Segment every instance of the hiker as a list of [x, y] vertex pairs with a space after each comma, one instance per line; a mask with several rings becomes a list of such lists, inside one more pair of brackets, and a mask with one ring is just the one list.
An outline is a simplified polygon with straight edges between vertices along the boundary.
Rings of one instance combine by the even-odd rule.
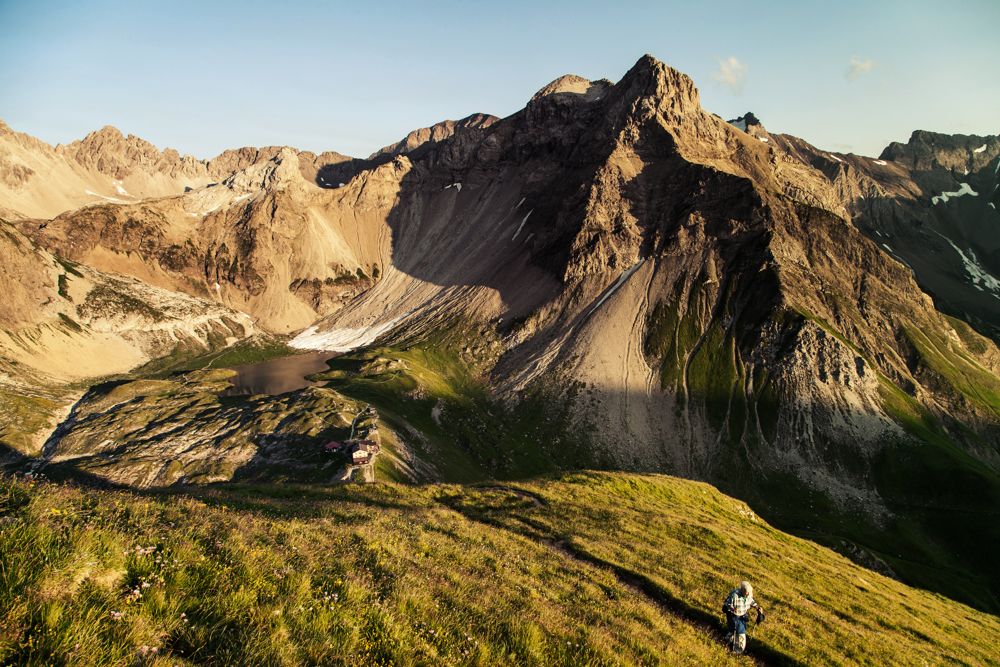
[[737, 588], [733, 589], [725, 600], [723, 606], [723, 611], [726, 615], [727, 627], [729, 632], [726, 636], [727, 643], [734, 653], [744, 653], [746, 646], [746, 632], [749, 621], [749, 611], [753, 608], [757, 609], [756, 623], [764, 621], [764, 611], [753, 598], [753, 587], [748, 581], [742, 581]]

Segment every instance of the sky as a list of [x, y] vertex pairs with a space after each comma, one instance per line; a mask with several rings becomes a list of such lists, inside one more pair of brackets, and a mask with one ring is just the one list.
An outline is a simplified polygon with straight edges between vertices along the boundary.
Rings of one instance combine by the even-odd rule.
[[50, 143], [67, 143], [107, 124], [203, 159], [240, 145], [291, 145], [301, 149], [365, 156], [416, 128], [478, 112], [505, 116], [520, 110], [535, 91], [564, 73], [616, 81], [646, 52], [693, 77], [706, 109], [728, 119], [752, 110], [770, 131], [792, 133], [826, 149], [875, 156], [891, 141], [905, 141], [914, 129], [967, 134], [1000, 134], [1000, 0], [898, 0], [653, 2], [433, 1], [196, 2], [0, 0], [0, 120]]

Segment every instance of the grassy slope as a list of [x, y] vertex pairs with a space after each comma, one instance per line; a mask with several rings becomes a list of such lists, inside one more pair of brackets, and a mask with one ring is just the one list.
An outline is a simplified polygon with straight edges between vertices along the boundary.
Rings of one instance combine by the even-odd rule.
[[[851, 553], [860, 545], [909, 583], [942, 592], [990, 611], [997, 608], [996, 590], [1000, 590], [990, 550], [981, 548], [982, 542], [997, 543], [997, 509], [1000, 505], [1000, 483], [995, 474], [963, 452], [917, 404], [886, 379], [886, 410], [922, 445], [911, 442], [888, 443], [871, 465], [870, 478], [896, 516], [887, 524], [840, 510], [833, 501], [786, 474], [745, 475], [744, 448], [734, 446], [732, 468], [720, 471], [719, 485], [751, 502], [781, 528]], [[442, 480], [468, 482], [492, 477], [514, 479], [555, 470], [606, 467], [587, 442], [572, 445], [566, 421], [539, 397], [531, 397], [514, 412], [492, 402], [474, 367], [452, 347], [439, 341], [420, 343], [405, 349], [383, 348], [340, 357], [332, 362], [331, 387], [353, 398], [372, 402], [398, 434], [414, 427], [427, 441], [413, 441], [419, 458], [437, 463]], [[713, 427], [727, 431], [733, 444], [744, 438], [749, 448], [760, 447], [754, 428], [744, 432], [748, 410], [755, 410], [766, 437], [773, 437], [780, 402], [768, 381], [760, 380], [755, 398], [743, 395], [744, 370], [734, 359], [734, 341], [713, 323], [688, 368], [689, 401], [703, 409]], [[663, 385], [680, 387], [680, 370], [669, 371], [699, 339], [693, 313], [704, 308], [696, 294], [686, 316], [678, 319], [668, 307], [650, 317], [646, 354], [663, 359]], [[438, 424], [430, 414], [439, 399], [445, 407]], [[400, 479], [383, 461], [382, 478]], [[858, 466], [859, 462], [849, 458], [837, 465]]]
[[[22, 455], [35, 456], [41, 453], [35, 450], [39, 442], [44, 439], [41, 435], [53, 427], [53, 416], [89, 386], [98, 382], [152, 377], [157, 378], [167, 377], [174, 373], [209, 367], [214, 368], [230, 367], [258, 362], [300, 352], [287, 346], [283, 340], [269, 335], [259, 335], [209, 353], [199, 345], [177, 345], [171, 354], [149, 362], [131, 372], [62, 385], [32, 382], [33, 388], [29, 390], [16, 386], [0, 384], [0, 464], [6, 457], [18, 458]], [[0, 368], [0, 376], [6, 371], [17, 377], [18, 368]]]
[[0, 449], [4, 454], [0, 458], [0, 464], [6, 456], [17, 457], [22, 453], [35, 454], [40, 439], [38, 434], [52, 427], [52, 418], [60, 406], [61, 397], [57, 391], [43, 388], [29, 390], [0, 386]]
[[[789, 474], [759, 473], [748, 479], [743, 472], [746, 450], [761, 446], [755, 429], [743, 429], [756, 415], [765, 438], [775, 438], [782, 398], [765, 376], [755, 378], [756, 396], [746, 397], [743, 390], [745, 371], [734, 359], [732, 337], [725, 335], [716, 319], [711, 321], [703, 337], [697, 319], [705, 309], [701, 293], [696, 291], [681, 312], [681, 304], [658, 302], [647, 322], [645, 348], [647, 356], [660, 362], [662, 387], [681, 392], [685, 356], [701, 341], [687, 369], [688, 407], [702, 410], [714, 428], [728, 432], [734, 466], [716, 471], [719, 486], [749, 501], [783, 529], [851, 552], [859, 544], [909, 582], [934, 589], [989, 610], [997, 610], [1000, 581], [993, 566], [994, 554], [985, 544], [1000, 544], [1000, 477], [960, 448], [936, 418], [883, 376], [883, 407], [912, 438], [883, 444], [882, 450], [872, 461], [859, 461], [852, 451], [832, 463], [847, 470], [866, 465], [865, 473], [896, 516], [886, 525], [838, 508], [836, 503]], [[1000, 382], [968, 356], [954, 351], [943, 339], [918, 332], [907, 332], [925, 364], [971, 402], [1000, 416]], [[847, 346], [861, 353], [828, 323], [807, 313], [783, 312], [784, 325], [798, 318], [809, 319]], [[955, 323], [959, 335], [971, 345], [981, 341]], [[836, 458], [842, 448], [830, 447], [829, 454]]]
[[408, 443], [420, 458], [434, 464], [443, 480], [463, 482], [492, 478], [507, 479], [520, 478], [561, 469], [600, 467], [604, 462], [597, 458], [585, 437], [570, 437], [563, 405], [546, 400], [541, 393], [525, 396], [514, 411], [493, 399], [484, 380], [478, 376], [476, 363], [463, 358], [459, 350], [462, 344], [445, 341], [423, 341], [404, 348], [378, 348], [350, 354], [330, 360], [331, 373], [314, 376], [346, 396], [376, 405], [381, 417], [397, 433], [406, 434], [416, 430], [421, 436], [409, 438]]
[[301, 353], [286, 344], [283, 339], [267, 334], [260, 334], [207, 353], [204, 348], [198, 347], [186, 348], [179, 345], [170, 355], [154, 360], [129, 373], [126, 377], [164, 377], [174, 373], [206, 368], [226, 368], [265, 361], [271, 359]]
[[1000, 620], [864, 570], [828, 550], [770, 528], [742, 504], [703, 484], [662, 476], [592, 473], [504, 486], [351, 486], [332, 489], [269, 486], [200, 488], [181, 495], [101, 491], [0, 479], [0, 662], [50, 664], [228, 664], [750, 664], [750, 659], [725, 656], [718, 639], [717, 608], [734, 581], [750, 576], [769, 611], [768, 622], [751, 632], [756, 659], [763, 664], [986, 664], [991, 662]]

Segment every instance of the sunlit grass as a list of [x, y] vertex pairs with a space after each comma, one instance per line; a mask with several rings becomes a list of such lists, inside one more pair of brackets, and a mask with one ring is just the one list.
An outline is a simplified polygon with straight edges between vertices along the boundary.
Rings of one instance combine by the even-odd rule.
[[[0, 484], [0, 663], [68, 664], [471, 664], [724, 664], [749, 660], [727, 657], [718, 639], [717, 611], [721, 598], [738, 578], [751, 577], [771, 614], [750, 640], [771, 659], [822, 664], [987, 664], [1000, 626], [996, 618], [866, 571], [828, 550], [778, 532], [752, 515], [745, 505], [701, 484], [666, 477], [595, 473], [501, 487], [444, 485], [411, 487], [388, 484], [343, 487], [245, 486], [194, 489], [189, 495], [91, 490], [5, 478]], [[654, 595], [636, 589], [632, 575], [653, 586]]]

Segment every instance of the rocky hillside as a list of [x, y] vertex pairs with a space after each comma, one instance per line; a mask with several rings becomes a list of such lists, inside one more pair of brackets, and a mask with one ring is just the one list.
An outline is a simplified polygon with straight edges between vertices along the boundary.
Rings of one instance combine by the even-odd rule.
[[[107, 126], [69, 144], [53, 146], [28, 135], [14, 131], [0, 120], [0, 214], [8, 219], [29, 218], [47, 218], [88, 205], [104, 203], [128, 205], [145, 199], [177, 195], [188, 190], [217, 183], [235, 172], [276, 157], [283, 147], [245, 148], [225, 151], [214, 159], [201, 160], [169, 148], [161, 150], [140, 137], [122, 134], [117, 128]], [[320, 155], [296, 151], [302, 173], [312, 179], [320, 166], [349, 160], [344, 156], [330, 151]]]
[[54, 424], [49, 420], [61, 418], [61, 407], [68, 396], [79, 395], [73, 386], [80, 381], [122, 373], [167, 355], [202, 353], [225, 347], [256, 333], [256, 328], [249, 316], [214, 302], [164, 290], [132, 278], [106, 274], [48, 253], [35, 245], [6, 222], [0, 221], [0, 290], [5, 296], [0, 305], [0, 443], [23, 454], [36, 454]]
[[102, 270], [127, 274], [167, 289], [183, 291], [196, 297], [216, 299], [253, 316], [264, 328], [285, 333], [306, 326], [372, 284], [379, 274], [378, 256], [372, 248], [378, 242], [371, 225], [355, 224], [366, 213], [354, 211], [343, 192], [327, 189], [303, 178], [301, 154], [287, 148], [235, 172], [216, 184], [170, 197], [130, 204], [105, 203], [70, 212], [42, 224], [26, 223], [21, 227], [41, 244], [60, 255]]
[[774, 136], [775, 142], [790, 154], [822, 171], [834, 186], [843, 206], [850, 211], [854, 224], [894, 258], [911, 270], [920, 286], [934, 298], [936, 306], [948, 314], [963, 319], [985, 335], [1000, 342], [1000, 250], [1000, 242], [993, 230], [1000, 221], [1000, 136], [945, 135], [916, 130], [907, 144], [893, 143], [877, 159], [822, 151], [800, 139], [786, 135]]

